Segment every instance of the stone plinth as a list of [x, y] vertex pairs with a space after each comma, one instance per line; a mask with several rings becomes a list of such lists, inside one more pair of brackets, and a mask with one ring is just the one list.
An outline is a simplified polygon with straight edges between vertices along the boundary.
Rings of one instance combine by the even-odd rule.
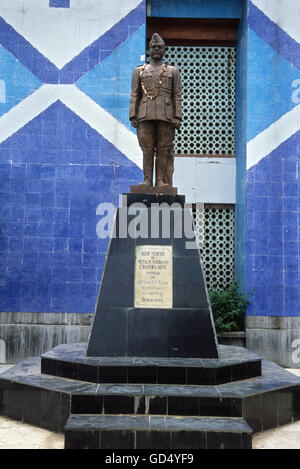
[[163, 195], [161, 194], [168, 195], [177, 195], [178, 190], [175, 188], [167, 184], [163, 186], [158, 187], [154, 186], [150, 186], [146, 184], [141, 183], [141, 184], [135, 186], [131, 186], [129, 191], [133, 194], [154, 194]]
[[[165, 195], [129, 194], [124, 200], [124, 206], [117, 210], [114, 228], [115, 237], [111, 239], [98, 297], [97, 306], [86, 356], [131, 357], [155, 357], [218, 358], [217, 340], [198, 248], [195, 241], [195, 234], [187, 235], [187, 227], [192, 228], [192, 216], [190, 210], [183, 208], [184, 196]], [[134, 223], [138, 218], [138, 232], [134, 232]]]

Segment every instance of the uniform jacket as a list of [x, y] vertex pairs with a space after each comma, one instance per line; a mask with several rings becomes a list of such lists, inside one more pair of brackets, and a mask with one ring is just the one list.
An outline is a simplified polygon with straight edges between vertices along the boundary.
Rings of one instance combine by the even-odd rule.
[[[174, 123], [174, 118], [181, 119], [182, 115], [181, 104], [181, 83], [179, 70], [176, 67], [168, 65], [162, 77], [162, 82], [159, 94], [156, 98], [152, 100], [145, 95], [141, 85], [141, 79], [149, 95], [153, 96], [158, 86], [160, 73], [163, 65], [157, 66], [148, 63], [145, 68], [142, 70], [142, 66], [136, 67], [132, 76], [132, 90], [130, 103], [129, 118], [131, 119], [135, 118], [139, 122], [147, 120], [160, 120]], [[140, 77], [141, 69], [143, 75]]]

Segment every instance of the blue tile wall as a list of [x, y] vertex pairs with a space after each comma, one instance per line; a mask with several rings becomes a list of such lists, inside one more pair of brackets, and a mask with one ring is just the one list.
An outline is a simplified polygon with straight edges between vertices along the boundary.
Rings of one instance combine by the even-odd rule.
[[62, 8], [69, 8], [70, 6], [70, 0], [49, 0], [49, 7]]
[[0, 283], [0, 311], [46, 312], [68, 312], [93, 313], [103, 265], [105, 259], [108, 241], [99, 239], [96, 235], [96, 225], [100, 218], [95, 211], [100, 202], [110, 202], [117, 206], [119, 193], [128, 191], [131, 184], [135, 184], [141, 180], [141, 171], [122, 154], [70, 110], [58, 101], [0, 145], [0, 216], [0, 249], [2, 272]]
[[[139, 29], [145, 26], [145, 0], [142, 0], [140, 4], [123, 18], [115, 24], [101, 36], [77, 55], [73, 59], [60, 69], [55, 65], [29, 42], [0, 16], [0, 44], [8, 51], [23, 65], [44, 83], [55, 84], [71, 84], [77, 81], [109, 55]], [[144, 46], [145, 40], [141, 40], [135, 52], [139, 51], [144, 53]]]
[[[5, 13], [0, 18], [0, 127], [11, 136], [5, 139], [0, 135], [0, 311], [93, 313], [109, 239], [99, 239], [96, 234], [96, 227], [100, 217], [96, 212], [97, 206], [103, 202], [119, 205], [119, 194], [129, 191], [130, 185], [140, 183], [143, 172], [131, 161], [130, 156], [122, 153], [106, 139], [60, 101], [43, 104], [44, 95], [41, 89], [44, 85], [72, 85], [88, 76], [88, 85], [95, 90], [99, 83], [92, 83], [97, 78], [92, 73], [98, 66], [102, 69], [101, 81], [112, 78], [106, 65], [113, 62], [115, 71], [121, 69], [127, 73], [120, 88], [106, 88], [106, 98], [110, 104], [98, 103], [114, 116], [119, 125], [128, 125], [129, 91], [127, 80], [145, 52], [145, 27], [146, 9], [145, 0], [135, 4], [108, 29], [84, 48], [60, 69], [43, 52], [37, 39], [33, 45], [17, 24], [11, 25]], [[69, 14], [74, 14], [71, 0], [41, 0], [46, 23], [58, 14], [67, 20]], [[27, 98], [31, 99], [36, 91], [38, 98], [32, 101], [39, 111], [23, 106], [24, 112], [23, 119], [17, 111], [15, 120], [10, 118], [15, 108]], [[127, 54], [132, 55], [132, 63], [125, 69], [122, 65]], [[125, 82], [127, 95], [123, 94]], [[66, 10], [59, 12], [60, 7]]]
[[[247, 137], [249, 149], [258, 136], [260, 144], [255, 147], [257, 162], [248, 165], [246, 190], [246, 291], [253, 289], [253, 297], [247, 313], [253, 316], [300, 316], [299, 275], [300, 262], [299, 241], [300, 186], [298, 177], [300, 152], [300, 131], [290, 130], [290, 136], [286, 131], [290, 126], [286, 122], [287, 116], [294, 110], [297, 103], [292, 99], [293, 83], [299, 76], [300, 70], [299, 52], [300, 46], [289, 33], [289, 23], [280, 20], [282, 5], [273, 12], [278, 20], [278, 25], [268, 16], [267, 12], [260, 9], [249, 0], [248, 5], [247, 84]], [[266, 152], [258, 158], [260, 151], [264, 151], [264, 146], [274, 147], [266, 157]], [[275, 122], [277, 127], [273, 135], [268, 131]]]
[[21, 101], [39, 88], [43, 83], [37, 78], [9, 52], [4, 47], [0, 45], [0, 77], [2, 82], [2, 86], [5, 86], [4, 93], [2, 91], [0, 98], [0, 116], [4, 114]]
[[299, 237], [300, 215], [300, 182], [298, 176], [300, 161], [299, 143], [300, 139], [300, 132], [298, 132], [248, 171], [247, 178], [247, 289], [254, 289], [254, 295], [248, 310], [248, 315], [277, 316], [300, 316], [300, 278], [299, 274], [300, 264]]
[[[263, 39], [258, 36], [256, 32], [249, 28], [248, 35], [248, 44], [252, 52], [249, 49], [248, 70], [247, 78], [248, 82], [247, 98], [249, 109], [255, 108], [255, 113], [249, 112], [247, 125], [248, 137], [249, 141], [297, 105], [291, 98], [291, 85], [299, 76], [299, 69], [281, 55], [270, 45]], [[262, 71], [267, 69], [268, 73]]]
[[[96, 66], [88, 73], [81, 78], [76, 82], [76, 86], [89, 96], [102, 107], [114, 116], [131, 130], [133, 129], [130, 123], [128, 115], [128, 103], [130, 99], [131, 89], [131, 79], [132, 71], [137, 65], [141, 64], [140, 44], [145, 42], [145, 26], [143, 25], [132, 34], [129, 39], [120, 45], [109, 55], [101, 60], [101, 63]], [[118, 89], [122, 89], [122, 93], [118, 93]]]

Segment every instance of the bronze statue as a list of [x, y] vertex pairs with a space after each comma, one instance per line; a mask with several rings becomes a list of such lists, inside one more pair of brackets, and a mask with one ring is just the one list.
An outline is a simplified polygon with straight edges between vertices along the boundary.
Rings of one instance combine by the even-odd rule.
[[181, 108], [181, 85], [179, 69], [162, 62], [166, 47], [163, 39], [155, 32], [149, 44], [151, 62], [135, 68], [132, 77], [132, 91], [131, 95], [129, 117], [132, 125], [137, 128], [137, 133], [139, 144], [143, 152], [144, 185], [153, 186], [154, 153], [156, 155], [155, 171], [156, 175], [156, 187], [172, 186], [172, 178], [174, 167], [174, 144], [175, 128], [179, 130], [182, 115]]

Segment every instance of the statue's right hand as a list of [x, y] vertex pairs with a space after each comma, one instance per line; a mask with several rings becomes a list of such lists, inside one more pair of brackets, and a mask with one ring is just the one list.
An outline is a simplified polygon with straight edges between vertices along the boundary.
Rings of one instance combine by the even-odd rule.
[[181, 120], [177, 118], [175, 118], [174, 121], [174, 125], [177, 130], [179, 130], [181, 125]]
[[137, 126], [137, 120], [138, 119], [134, 118], [130, 120], [132, 126], [136, 128]]

